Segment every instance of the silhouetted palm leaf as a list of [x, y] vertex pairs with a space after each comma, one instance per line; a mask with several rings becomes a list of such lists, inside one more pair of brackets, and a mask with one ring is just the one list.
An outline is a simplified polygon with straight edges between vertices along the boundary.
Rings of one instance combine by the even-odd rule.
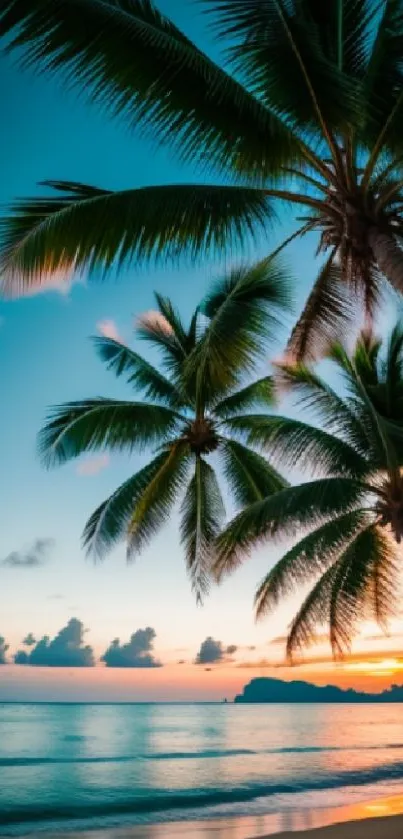
[[144, 447], [160, 443], [167, 439], [180, 424], [181, 417], [169, 408], [152, 404], [128, 402], [98, 398], [69, 403], [52, 410], [47, 423], [39, 434], [39, 448], [44, 464], [50, 466], [61, 463], [86, 451], [108, 449], [117, 451], [124, 450], [132, 451], [136, 449], [141, 451]]
[[161, 400], [172, 407], [176, 407], [184, 404], [184, 398], [170, 381], [145, 359], [125, 345], [116, 340], [105, 337], [94, 337], [94, 343], [97, 351], [102, 360], [106, 362], [108, 369], [113, 370], [117, 376], [124, 375], [130, 384], [143, 391], [145, 398]]
[[60, 197], [21, 199], [13, 204], [11, 216], [0, 219], [1, 254], [0, 269], [2, 286], [6, 292], [20, 291], [24, 282], [28, 286], [45, 284], [55, 273], [61, 278], [83, 271], [104, 273], [125, 263], [155, 260], [161, 254], [173, 261], [186, 252], [192, 259], [209, 248], [222, 247], [236, 237], [238, 242], [255, 228], [264, 231], [270, 219], [270, 207], [264, 190], [244, 187], [176, 185], [135, 189], [113, 192], [70, 182], [49, 182], [49, 186], [63, 193]]
[[[213, 347], [210, 327], [212, 323], [218, 348], [228, 327], [225, 295], [221, 289], [231, 288], [231, 281], [221, 280], [219, 300], [214, 290], [211, 308], [201, 320], [199, 306], [186, 324], [170, 300], [156, 293], [156, 309], [146, 312], [136, 320], [135, 334], [159, 350], [164, 372], [120, 341], [104, 337], [94, 339], [98, 354], [116, 376], [124, 376], [134, 389], [141, 392], [148, 402], [125, 402], [99, 398], [70, 403], [54, 408], [39, 436], [39, 450], [46, 466], [60, 464], [87, 451], [110, 449], [129, 453], [152, 449], [151, 461], [126, 481], [97, 508], [86, 524], [83, 536], [84, 544], [94, 557], [101, 558], [121, 540], [126, 539], [128, 559], [132, 559], [144, 549], [172, 514], [174, 507], [179, 504], [181, 542], [184, 549], [187, 567], [195, 595], [200, 600], [207, 590], [215, 554], [215, 544], [225, 513], [217, 472], [209, 462], [210, 454], [228, 482], [231, 494], [239, 507], [277, 492], [287, 484], [276, 470], [257, 452], [222, 433], [223, 417], [235, 419], [239, 410], [244, 412], [252, 405], [274, 405], [273, 381], [268, 377], [247, 382], [244, 370], [253, 372], [253, 364], [258, 356], [258, 336], [264, 333], [266, 318], [273, 332], [273, 312], [267, 304], [271, 299], [278, 314], [287, 295], [282, 289], [284, 275], [277, 266], [275, 286], [271, 273], [267, 280], [252, 269], [234, 296], [232, 304], [237, 316], [237, 329], [246, 339], [232, 361], [231, 376], [234, 386], [225, 388], [225, 399], [213, 366], [204, 365], [202, 377], [196, 365], [191, 373], [189, 361], [200, 355], [203, 360], [205, 340]], [[221, 320], [226, 329], [216, 329]]]
[[246, 507], [230, 522], [217, 539], [215, 573], [220, 578], [238, 566], [255, 545], [281, 536], [299, 539], [269, 571], [258, 588], [255, 602], [258, 617], [265, 615], [284, 597], [303, 585], [313, 582], [313, 586], [292, 622], [287, 641], [287, 653], [290, 658], [314, 641], [323, 625], [329, 627], [329, 638], [334, 654], [340, 655], [347, 650], [363, 619], [374, 619], [384, 627], [390, 617], [395, 615], [401, 572], [395, 545], [403, 540], [403, 415], [397, 412], [403, 380], [403, 341], [401, 325], [396, 325], [384, 345], [370, 332], [364, 330], [350, 354], [340, 342], [332, 346], [329, 354], [343, 378], [344, 392], [342, 396], [306, 365], [278, 365], [279, 382], [299, 396], [299, 405], [325, 422], [326, 431], [288, 417], [251, 415], [226, 419], [223, 425], [234, 434], [240, 434], [249, 445], [263, 445], [271, 462], [279, 458], [283, 466], [309, 468], [311, 473], [319, 469], [325, 477], [285, 489]]
[[201, 457], [196, 457], [194, 473], [187, 487], [181, 506], [181, 539], [185, 549], [186, 560], [191, 580], [197, 599], [201, 601], [203, 596], [208, 592], [211, 575], [211, 568], [214, 555], [215, 541], [225, 516], [225, 509], [216, 475], [211, 466]]
[[[403, 60], [403, 9], [401, 0], [330, 0], [203, 0], [224, 53], [224, 61], [214, 62], [148, 0], [9, 0], [0, 8], [0, 31], [10, 48], [19, 48], [25, 62], [63, 75], [70, 85], [79, 85], [93, 98], [199, 168], [222, 173], [223, 186], [177, 185], [111, 192], [77, 184], [52, 183], [64, 191], [63, 197], [19, 200], [1, 222], [1, 285], [9, 294], [75, 272], [104, 273], [125, 263], [159, 259], [175, 260], [186, 253], [192, 260], [250, 241], [250, 237], [265, 232], [273, 218], [274, 203], [304, 210], [290, 239], [319, 233], [318, 251], [327, 255], [288, 347], [299, 360], [322, 354], [337, 332], [348, 328], [352, 303], [371, 319], [377, 310], [384, 276], [400, 294], [403, 289]], [[229, 63], [232, 73], [220, 65]]]

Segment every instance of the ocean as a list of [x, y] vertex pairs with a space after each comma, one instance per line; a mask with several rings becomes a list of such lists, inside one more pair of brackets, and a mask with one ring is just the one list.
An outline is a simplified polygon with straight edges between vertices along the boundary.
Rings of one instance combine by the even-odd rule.
[[398, 794], [403, 788], [403, 705], [286, 705], [150, 704], [112, 705], [0, 704], [0, 836], [76, 831], [167, 822], [182, 823], [276, 814], [282, 817], [281, 825], [292, 823], [290, 814], [355, 803], [359, 801]]

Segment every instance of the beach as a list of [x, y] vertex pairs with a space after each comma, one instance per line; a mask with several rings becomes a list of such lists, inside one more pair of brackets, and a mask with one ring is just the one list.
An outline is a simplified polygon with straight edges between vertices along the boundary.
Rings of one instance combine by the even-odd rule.
[[277, 835], [277, 839], [401, 839], [403, 835], [403, 816], [400, 815], [391, 817], [334, 824], [323, 828], [319, 828], [307, 831], [295, 832], [288, 832]]
[[[20, 839], [401, 839], [403, 835], [403, 791], [402, 794], [375, 800], [362, 802], [357, 805], [324, 810], [294, 812], [286, 817], [280, 813], [255, 818], [245, 817], [195, 822], [173, 822], [136, 826], [131, 826], [74, 832], [54, 831], [44, 833], [26, 834]], [[280, 829], [285, 823], [289, 823], [286, 830]]]

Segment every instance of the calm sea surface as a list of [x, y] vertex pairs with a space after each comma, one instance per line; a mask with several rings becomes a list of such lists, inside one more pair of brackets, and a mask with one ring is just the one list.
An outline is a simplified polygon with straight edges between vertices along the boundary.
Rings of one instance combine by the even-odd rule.
[[403, 705], [366, 706], [306, 705], [193, 705], [0, 705], [0, 835], [4, 835], [169, 821], [215, 819], [239, 815], [253, 815], [352, 804], [365, 798], [392, 795], [403, 787]]

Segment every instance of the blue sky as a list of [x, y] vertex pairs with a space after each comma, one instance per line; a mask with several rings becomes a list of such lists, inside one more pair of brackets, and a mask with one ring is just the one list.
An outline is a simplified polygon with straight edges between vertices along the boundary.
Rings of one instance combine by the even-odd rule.
[[[103, 284], [75, 284], [69, 293], [51, 292], [0, 304], [1, 488], [0, 562], [12, 552], [28, 548], [38, 537], [55, 540], [46, 565], [29, 569], [0, 567], [0, 629], [13, 653], [27, 633], [54, 635], [72, 617], [78, 617], [89, 630], [88, 639], [99, 656], [116, 635], [125, 640], [139, 627], [154, 626], [157, 635], [155, 647], [161, 658], [173, 659], [181, 648], [186, 659], [194, 658], [202, 640], [210, 634], [225, 644], [256, 645], [262, 658], [269, 638], [283, 632], [292, 607], [283, 610], [266, 624], [254, 626], [252, 601], [255, 585], [279, 552], [272, 549], [261, 550], [235, 577], [212, 595], [203, 609], [196, 609], [185, 573], [179, 542], [176, 516], [133, 567], [126, 567], [124, 546], [115, 551], [104, 564], [96, 566], [85, 558], [80, 545], [81, 530], [93, 509], [142, 462], [139, 458], [112, 457], [107, 467], [92, 475], [79, 474], [76, 462], [51, 472], [44, 472], [36, 455], [36, 435], [51, 404], [92, 396], [129, 396], [129, 390], [105, 371], [93, 352], [89, 339], [101, 322], [113, 320], [123, 338], [130, 341], [134, 316], [153, 307], [153, 288], [172, 297], [187, 317], [218, 269], [213, 258], [201, 266], [184, 265], [180, 270], [132, 270]], [[2, 205], [19, 196], [38, 194], [37, 182], [47, 178], [74, 180], [108, 188], [204, 179], [169, 155], [129, 132], [123, 122], [114, 121], [98, 108], [64, 89], [62, 82], [19, 70], [15, 56], [0, 56], [0, 77], [5, 80], [0, 96], [3, 127], [0, 136], [1, 161], [0, 198]], [[296, 308], [302, 303], [314, 271], [309, 241], [290, 249], [288, 259], [297, 277]], [[159, 5], [204, 46], [215, 52], [190, 4], [167, 0]], [[279, 240], [279, 232], [270, 241], [261, 243], [256, 254], [268, 253]], [[24, 682], [12, 667], [18, 696], [24, 697]], [[93, 687], [88, 689], [88, 697], [95, 696]]]

